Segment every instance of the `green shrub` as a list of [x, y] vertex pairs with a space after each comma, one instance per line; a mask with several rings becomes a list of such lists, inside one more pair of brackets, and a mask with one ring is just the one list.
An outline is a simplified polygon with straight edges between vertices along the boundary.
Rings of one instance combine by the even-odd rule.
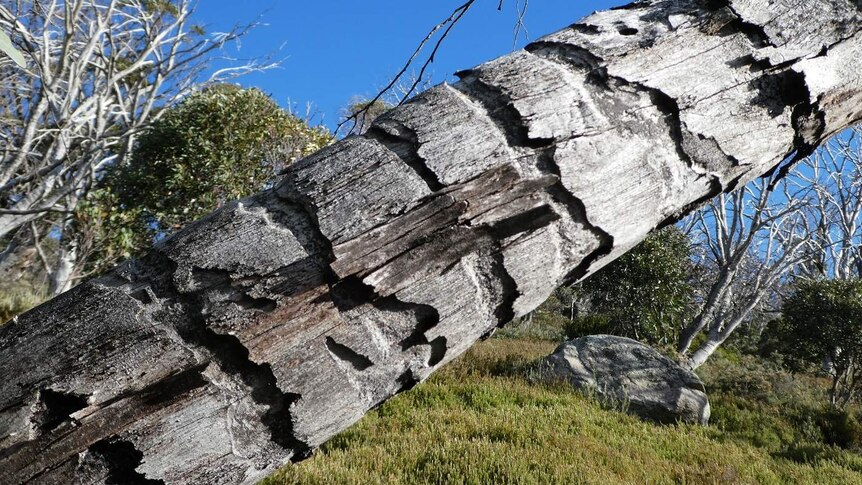
[[862, 353], [862, 280], [824, 280], [820, 281], [807, 281], [800, 284], [794, 294], [784, 302], [782, 331], [779, 342], [787, 363], [797, 370], [819, 365], [827, 358], [831, 365], [832, 386], [829, 395], [831, 404], [843, 408], [862, 395]]
[[655, 345], [675, 343], [691, 309], [694, 293], [689, 281], [692, 268], [690, 242], [687, 236], [674, 226], [670, 226], [649, 236], [640, 244], [581, 283], [579, 289], [590, 301], [591, 313], [605, 316], [607, 323], [606, 333], [629, 337]]
[[862, 456], [846, 453], [835, 447], [826, 445], [806, 443], [791, 447], [774, 455], [799, 463], [814, 466], [826, 463], [833, 464], [855, 472], [862, 472]]
[[585, 315], [587, 316], [578, 317], [567, 322], [564, 328], [564, 332], [567, 338], [571, 339], [585, 336], [601, 334], [606, 334], [611, 332], [610, 318], [606, 315]]
[[840, 447], [844, 449], [853, 449], [858, 450], [862, 449], [862, 424], [859, 419], [858, 413], [854, 413], [848, 410], [828, 409], [818, 416], [817, 422], [823, 434], [823, 439], [826, 444]]
[[89, 227], [97, 236], [95, 271], [120, 258], [139, 255], [152, 245], [153, 240], [175, 231], [226, 203], [253, 194], [270, 186], [280, 171], [297, 159], [315, 152], [332, 141], [332, 135], [323, 127], [309, 127], [306, 122], [281, 108], [271, 97], [258, 89], [219, 84], [207, 87], [165, 110], [160, 118], [138, 136], [131, 157], [122, 164], [112, 166], [77, 214], [79, 225]]
[[535, 339], [559, 342], [566, 338], [566, 328], [569, 323], [569, 319], [553, 309], [551, 299], [527, 316], [514, 320], [496, 332], [495, 336], [499, 338], [526, 339]]

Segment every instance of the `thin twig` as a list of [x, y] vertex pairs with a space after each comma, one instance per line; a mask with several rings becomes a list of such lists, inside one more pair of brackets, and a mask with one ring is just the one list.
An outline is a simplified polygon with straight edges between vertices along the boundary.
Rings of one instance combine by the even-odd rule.
[[398, 105], [402, 105], [416, 89], [429, 65], [433, 62], [442, 43], [449, 34], [454, 26], [474, 4], [476, 0], [469, 0], [458, 7], [443, 21], [435, 25], [422, 40], [402, 68], [387, 85], [359, 110], [352, 114], [337, 125], [335, 132], [338, 133], [346, 123], [353, 121], [354, 124], [348, 135], [354, 132], [359, 117], [366, 115], [369, 109], [397, 84], [419, 56], [424, 48], [442, 28], [446, 28], [436, 43], [430, 55], [424, 62], [419, 74]]

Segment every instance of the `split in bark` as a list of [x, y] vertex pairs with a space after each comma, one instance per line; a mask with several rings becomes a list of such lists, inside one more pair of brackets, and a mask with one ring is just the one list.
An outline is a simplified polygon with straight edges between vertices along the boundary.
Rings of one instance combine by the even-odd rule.
[[[0, 328], [0, 450], [0, 466], [14, 483], [33, 479], [47, 483], [132, 475], [167, 482], [249, 483], [289, 460], [297, 460], [397, 392], [413, 386], [501, 324], [538, 306], [558, 284], [588, 275], [638, 243], [650, 230], [674, 220], [699, 204], [802, 154], [862, 116], [862, 18], [850, 1], [689, 1], [644, 2], [593, 15], [520, 51], [462, 73], [460, 83], [435, 87], [378, 119], [367, 135], [350, 137], [295, 164], [275, 189], [229, 205], [156, 246], [152, 255], [78, 287]], [[40, 406], [52, 407], [50, 430], [33, 417]], [[67, 396], [58, 407], [39, 400], [48, 395]]]

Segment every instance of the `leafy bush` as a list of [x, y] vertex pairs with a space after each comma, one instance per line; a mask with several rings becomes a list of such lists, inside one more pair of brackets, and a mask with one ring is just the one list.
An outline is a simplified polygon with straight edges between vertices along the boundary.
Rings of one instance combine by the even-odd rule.
[[847, 410], [829, 409], [817, 416], [817, 423], [823, 434], [823, 439], [826, 444], [838, 446], [845, 449], [851, 449], [862, 450], [862, 423], [859, 419], [859, 414]]
[[610, 319], [607, 315], [600, 314], [596, 315], [587, 315], [576, 318], [567, 322], [564, 328], [565, 335], [568, 339], [592, 335], [613, 333], [612, 326]]
[[823, 363], [825, 358], [831, 368], [829, 372], [832, 377], [832, 387], [830, 391], [830, 403], [842, 407], [857, 398], [862, 389], [862, 367], [859, 363], [862, 358], [862, 280], [826, 280], [820, 281], [802, 282], [794, 294], [783, 303], [783, 320], [775, 327], [780, 333], [777, 340], [779, 349], [783, 350], [787, 364], [795, 371]]
[[80, 211], [79, 219], [90, 226], [103, 228], [97, 247], [106, 248], [101, 257], [106, 260], [140, 253], [152, 244], [153, 238], [176, 230], [227, 202], [258, 192], [272, 183], [278, 172], [298, 158], [310, 154], [331, 142], [332, 136], [326, 129], [310, 127], [302, 120], [280, 108], [268, 95], [256, 89], [245, 89], [231, 85], [215, 85], [189, 97], [174, 107], [167, 109], [153, 125], [139, 137], [128, 162], [112, 168], [102, 181], [100, 189], [89, 198]]
[[[652, 234], [636, 247], [581, 283], [580, 287], [591, 303], [591, 313], [603, 315], [608, 323], [608, 333], [634, 338], [654, 345], [675, 343], [691, 306], [694, 293], [689, 281], [691, 272], [690, 243], [686, 235], [673, 225]], [[599, 322], [594, 320], [583, 323], [591, 325]]]
[[560, 288], [553, 293], [539, 308], [527, 315], [511, 322], [498, 331], [495, 335], [501, 338], [534, 339], [561, 341], [567, 337], [566, 328], [570, 323], [569, 305], [563, 302], [566, 298], [566, 294], [571, 290], [567, 288]]

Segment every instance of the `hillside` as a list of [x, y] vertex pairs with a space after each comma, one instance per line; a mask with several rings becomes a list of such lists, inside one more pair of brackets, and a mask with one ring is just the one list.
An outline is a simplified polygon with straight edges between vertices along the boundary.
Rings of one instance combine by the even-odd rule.
[[629, 416], [561, 386], [537, 385], [529, 381], [529, 362], [553, 351], [556, 342], [523, 338], [494, 338], [482, 343], [419, 386], [394, 398], [325, 445], [315, 456], [295, 466], [289, 466], [263, 482], [267, 485], [302, 483], [608, 483], [800, 483], [837, 484], [862, 483], [862, 455], [825, 442], [839, 442], [850, 448], [859, 437], [858, 422], [839, 418], [821, 403], [824, 383], [816, 378], [790, 375], [748, 357], [725, 352], [701, 370], [711, 395], [713, 416], [709, 427], [655, 425]]

